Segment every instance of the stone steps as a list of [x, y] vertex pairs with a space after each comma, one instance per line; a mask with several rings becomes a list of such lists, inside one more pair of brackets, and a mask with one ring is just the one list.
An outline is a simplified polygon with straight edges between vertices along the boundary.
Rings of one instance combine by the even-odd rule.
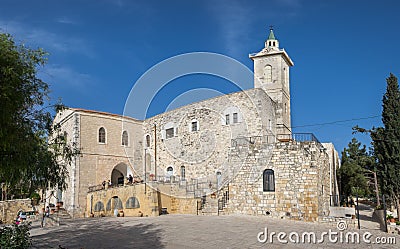
[[45, 227], [59, 226], [72, 219], [71, 215], [63, 208], [61, 208], [57, 211], [56, 211], [48, 217], [46, 217], [44, 222], [43, 225]]
[[203, 215], [218, 215], [218, 199], [210, 198], [208, 197], [205, 204], [204, 205], [201, 211]]

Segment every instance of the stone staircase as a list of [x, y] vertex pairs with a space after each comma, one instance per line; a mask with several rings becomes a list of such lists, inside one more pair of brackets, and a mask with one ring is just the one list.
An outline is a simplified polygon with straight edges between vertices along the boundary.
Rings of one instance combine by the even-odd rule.
[[217, 197], [212, 199], [211, 195], [203, 196], [201, 213], [204, 215], [219, 215], [223, 214], [229, 209], [230, 199], [230, 195], [229, 184], [233, 183], [237, 185], [243, 185], [241, 184], [251, 185], [259, 181], [262, 176], [262, 172], [265, 167], [271, 160], [274, 147], [274, 140], [257, 136], [245, 138], [244, 137], [233, 139], [229, 154], [229, 163], [226, 168], [222, 168], [223, 173], [217, 190], [215, 192]]
[[205, 197], [205, 200], [202, 206], [201, 213], [203, 215], [218, 215], [218, 199], [216, 198], [211, 198], [208, 196], [209, 197]]
[[44, 222], [43, 225], [44, 227], [48, 227], [59, 226], [64, 224], [72, 219], [71, 215], [63, 208], [61, 208], [57, 211], [56, 211], [48, 217], [46, 217]]

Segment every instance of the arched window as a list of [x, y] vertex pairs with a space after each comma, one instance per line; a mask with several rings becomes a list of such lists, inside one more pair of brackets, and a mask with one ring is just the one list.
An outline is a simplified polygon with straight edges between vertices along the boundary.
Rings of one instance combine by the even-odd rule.
[[167, 169], [167, 173], [172, 175], [173, 173], [173, 167], [171, 166], [170, 165]]
[[181, 180], [184, 181], [185, 179], [185, 166], [181, 166]]
[[275, 191], [275, 186], [274, 171], [270, 169], [265, 169], [263, 173], [263, 191], [271, 192]]
[[131, 197], [127, 200], [126, 204], [126, 208], [129, 209], [140, 208], [140, 205], [138, 199], [135, 197]]
[[167, 168], [166, 177], [166, 181], [171, 181], [173, 180], [173, 176], [174, 172], [173, 173], [173, 168], [174, 167], [170, 166]]
[[265, 81], [270, 83], [271, 81], [272, 83], [272, 66], [270, 65], [266, 65], [264, 69], [264, 77]]
[[106, 211], [111, 211], [111, 199], [109, 199], [106, 206]]
[[146, 135], [146, 147], [150, 147], [150, 135]]
[[95, 204], [94, 209], [95, 212], [103, 211], [105, 210], [104, 208], [104, 204], [100, 201], [99, 201]]
[[127, 131], [123, 131], [122, 136], [122, 145], [124, 146], [128, 146], [128, 135]]
[[106, 141], [106, 132], [104, 128], [105, 127], [101, 127], [99, 130], [98, 135], [98, 142], [101, 143], [105, 143]]

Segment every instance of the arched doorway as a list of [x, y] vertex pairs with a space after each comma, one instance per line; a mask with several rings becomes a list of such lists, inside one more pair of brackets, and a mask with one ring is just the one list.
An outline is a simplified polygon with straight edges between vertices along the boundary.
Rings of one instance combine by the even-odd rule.
[[113, 186], [122, 185], [124, 184], [124, 180], [127, 176], [130, 171], [125, 163], [121, 163], [117, 165], [116, 165], [112, 171], [111, 174], [111, 182]]

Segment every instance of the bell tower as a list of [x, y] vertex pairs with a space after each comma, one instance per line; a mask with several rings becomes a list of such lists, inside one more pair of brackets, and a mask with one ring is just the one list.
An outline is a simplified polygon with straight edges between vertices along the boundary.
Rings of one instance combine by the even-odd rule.
[[268, 94], [277, 105], [276, 114], [277, 134], [291, 134], [290, 102], [290, 67], [294, 65], [294, 64], [285, 50], [279, 48], [279, 42], [275, 37], [272, 26], [271, 26], [268, 38], [265, 42], [265, 47], [260, 52], [248, 55], [254, 61], [254, 88], [261, 88]]

